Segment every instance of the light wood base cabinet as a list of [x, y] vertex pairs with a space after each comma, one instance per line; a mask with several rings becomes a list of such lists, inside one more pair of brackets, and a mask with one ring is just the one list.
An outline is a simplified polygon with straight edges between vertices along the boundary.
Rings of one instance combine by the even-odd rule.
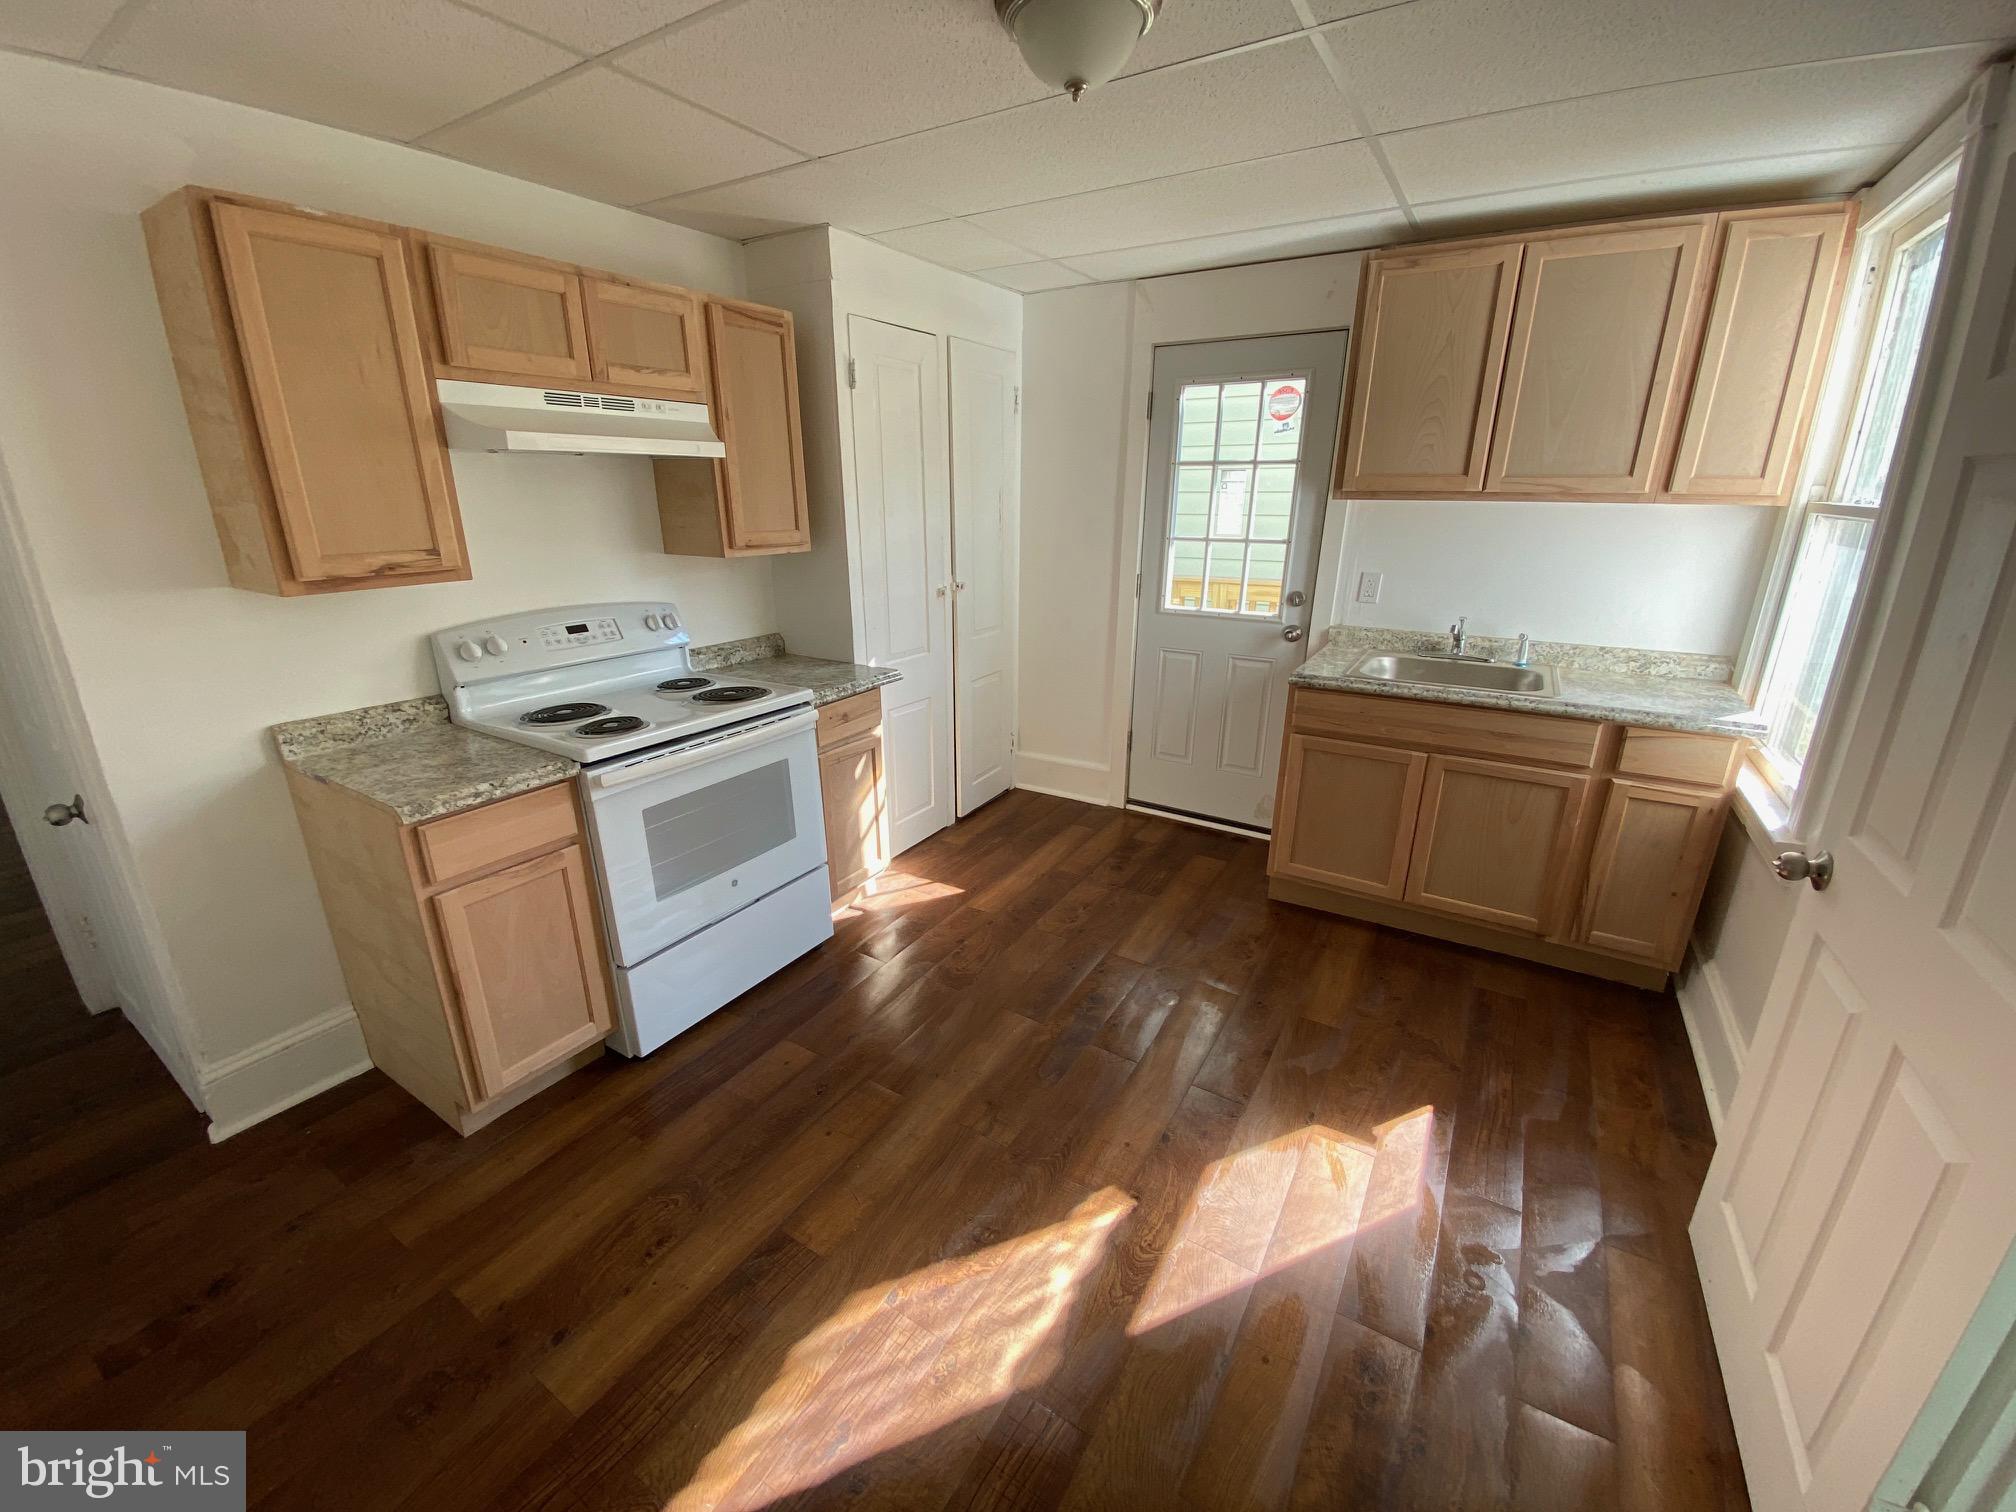
[[1270, 896], [1642, 985], [1656, 985], [1680, 962], [1714, 853], [1745, 743], [1732, 737], [1682, 733], [1374, 695], [1295, 689], [1290, 704], [1269, 864]]
[[850, 898], [889, 864], [890, 840], [879, 688], [828, 705], [820, 710], [818, 728], [819, 765], [832, 897], [837, 902]]
[[462, 1133], [470, 1134], [598, 1054], [612, 1026], [607, 966], [574, 787], [566, 782], [419, 825], [403, 825], [388, 809], [288, 769], [288, 780], [353, 1003], [375, 1065]]

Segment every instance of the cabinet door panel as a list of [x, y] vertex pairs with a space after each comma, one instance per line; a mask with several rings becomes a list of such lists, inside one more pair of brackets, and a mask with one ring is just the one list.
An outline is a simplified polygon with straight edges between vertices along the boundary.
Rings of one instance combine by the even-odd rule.
[[1429, 758], [1405, 895], [1405, 901], [1527, 934], [1548, 934], [1561, 909], [1590, 778], [1503, 763], [1439, 756]]
[[588, 381], [592, 375], [579, 276], [567, 268], [483, 252], [440, 241], [429, 244], [445, 361], [450, 367], [529, 378]]
[[1814, 212], [1726, 217], [1713, 301], [1669, 488], [1675, 494], [1782, 502], [1788, 500], [1793, 470], [1810, 423], [1823, 359], [1839, 301], [1841, 264], [1849, 212], [1840, 206]]
[[480, 1094], [487, 1099], [607, 1035], [612, 1024], [584, 852], [572, 845], [438, 894], [433, 902], [454, 981]]
[[1402, 896], [1428, 757], [1418, 753], [1295, 733], [1290, 733], [1281, 778], [1281, 800], [1269, 857], [1271, 872], [1369, 896], [1396, 899]]
[[720, 468], [724, 492], [723, 519], [728, 551], [794, 549], [810, 545], [792, 319], [787, 312], [728, 301], [709, 301], [708, 322], [715, 374], [715, 416], [728, 453]]
[[705, 402], [707, 397], [705, 336], [699, 297], [680, 289], [629, 284], [590, 276], [583, 283], [595, 378], [610, 385], [643, 390], [693, 402]]
[[1521, 256], [1519, 243], [1371, 260], [1366, 271], [1338, 491], [1425, 490], [1477, 491], [1483, 487], [1493, 413], [1497, 400]]
[[1624, 495], [1651, 493], [1663, 473], [1675, 423], [1679, 358], [1693, 328], [1700, 300], [1700, 267], [1707, 217], [1647, 228], [1566, 236], [1527, 244], [1486, 487], [1495, 490]]
[[1610, 783], [1596, 839], [1576, 938], [1591, 948], [1670, 966], [1677, 965], [1717, 843], [1727, 800], [1723, 793], [1706, 794], [1619, 780]]
[[884, 868], [889, 860], [888, 825], [882, 739], [879, 729], [832, 747], [820, 754], [819, 763], [832, 895], [837, 898], [854, 890]]
[[212, 213], [235, 328], [293, 574], [306, 583], [458, 568], [465, 558], [445, 454], [437, 429], [403, 246], [397, 235], [339, 222], [216, 201]]

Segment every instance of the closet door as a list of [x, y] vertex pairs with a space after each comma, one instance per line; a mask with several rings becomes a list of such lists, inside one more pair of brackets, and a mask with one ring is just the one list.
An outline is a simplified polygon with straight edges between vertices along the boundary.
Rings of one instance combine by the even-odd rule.
[[949, 341], [954, 622], [956, 807], [961, 817], [1013, 786], [1015, 531], [1019, 454], [1018, 359], [1012, 353], [955, 337]]
[[946, 397], [936, 336], [855, 315], [849, 317], [849, 352], [854, 365], [850, 432], [862, 554], [859, 587], [867, 661], [900, 671], [902, 679], [884, 688], [884, 739], [892, 854], [900, 854], [954, 819], [952, 615]]
[[1486, 483], [1487, 490], [1628, 498], [1653, 493], [1665, 468], [1677, 424], [1680, 358], [1697, 324], [1702, 295], [1702, 249], [1711, 218], [1703, 216], [1631, 229], [1566, 235], [1527, 244]]

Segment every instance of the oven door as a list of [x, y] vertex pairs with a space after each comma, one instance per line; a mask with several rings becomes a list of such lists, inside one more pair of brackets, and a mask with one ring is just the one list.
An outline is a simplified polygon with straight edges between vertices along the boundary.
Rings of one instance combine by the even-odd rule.
[[619, 967], [634, 967], [660, 951], [823, 865], [826, 856], [818, 777], [814, 711], [808, 708], [665, 750], [629, 757], [582, 772], [615, 958]]

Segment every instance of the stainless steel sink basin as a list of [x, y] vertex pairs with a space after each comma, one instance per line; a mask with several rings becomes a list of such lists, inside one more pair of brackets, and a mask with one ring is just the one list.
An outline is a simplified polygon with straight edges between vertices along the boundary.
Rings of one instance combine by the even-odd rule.
[[1352, 675], [1392, 682], [1495, 691], [1547, 698], [1558, 697], [1556, 670], [1552, 664], [1539, 664], [1522, 667], [1503, 663], [1412, 654], [1374, 652], [1363, 657], [1353, 669]]

